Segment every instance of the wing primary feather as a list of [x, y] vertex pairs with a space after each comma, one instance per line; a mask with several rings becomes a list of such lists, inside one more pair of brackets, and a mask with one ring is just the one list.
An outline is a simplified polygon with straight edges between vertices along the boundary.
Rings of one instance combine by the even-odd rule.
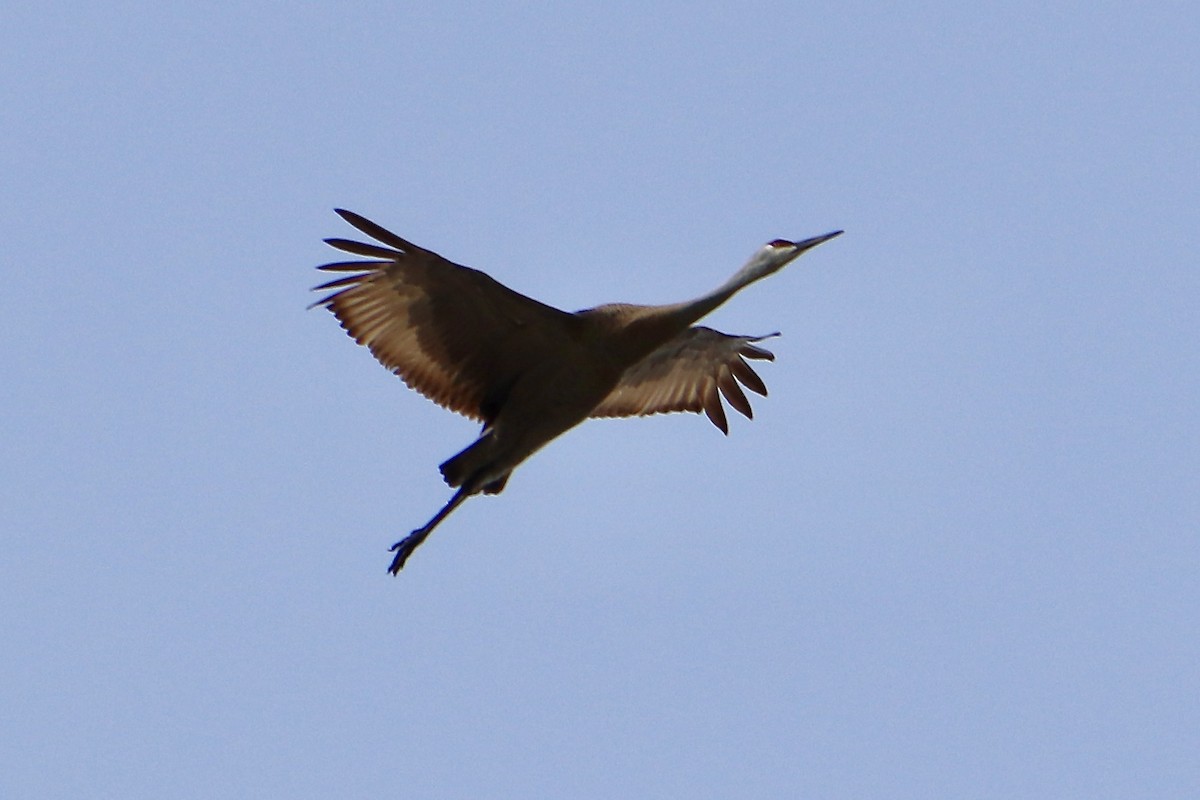
[[773, 353], [765, 349], [753, 345], [747, 342], [739, 350], [740, 354], [746, 358], [761, 360], [774, 361], [775, 357]]
[[385, 260], [333, 262], [316, 267], [317, 270], [338, 272], [339, 271], [374, 271], [388, 266], [394, 263], [394, 259]]
[[314, 287], [311, 291], [319, 291], [342, 286], [354, 285], [361, 282], [369, 276], [361, 275], [353, 275], [334, 279]]
[[753, 411], [747, 398], [728, 368], [722, 368], [718, 381], [720, 391], [730, 405], [748, 419], [753, 419]]
[[339, 238], [327, 238], [323, 242], [337, 249], [363, 256], [392, 261], [397, 255], [397, 251], [375, 245]]
[[378, 241], [404, 251], [415, 251], [426, 252], [421, 248], [413, 244], [398, 235], [354, 212], [343, 209], [335, 209], [336, 213], [355, 228]]
[[710, 420], [723, 434], [728, 435], [728, 424], [715, 383], [708, 383], [701, 391], [701, 397], [704, 411]]
[[317, 300], [307, 306], [307, 309], [311, 309], [317, 307], [328, 307], [332, 312], [332, 303], [348, 289], [344, 289], [328, 295]]
[[741, 357], [737, 357], [729, 362], [729, 366], [732, 373], [741, 383], [752, 391], [762, 396], [767, 396], [767, 389], [763, 381], [753, 369]]

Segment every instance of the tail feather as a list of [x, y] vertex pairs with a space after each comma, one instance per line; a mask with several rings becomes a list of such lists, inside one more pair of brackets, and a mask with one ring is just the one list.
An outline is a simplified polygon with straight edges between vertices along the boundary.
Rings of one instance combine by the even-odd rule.
[[509, 477], [510, 472], [484, 485], [481, 490], [484, 494], [493, 495], [498, 494], [503, 491]]
[[[490, 435], [485, 434], [469, 446], [440, 465], [439, 470], [448, 485], [455, 488], [485, 480], [490, 477], [495, 481], [495, 476], [487, 476], [493, 457], [494, 441]], [[472, 493], [478, 490], [478, 485], [470, 487]]]
[[454, 489], [461, 486], [469, 472], [466, 467], [466, 460], [470, 457], [473, 448], [477, 447], [479, 443], [477, 442], [470, 446], [441, 464], [439, 469], [446, 483]]

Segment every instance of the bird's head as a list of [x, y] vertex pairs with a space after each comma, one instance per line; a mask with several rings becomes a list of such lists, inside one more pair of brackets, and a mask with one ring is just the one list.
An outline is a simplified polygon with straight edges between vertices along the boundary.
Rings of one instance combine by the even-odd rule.
[[844, 232], [840, 230], [794, 242], [782, 239], [777, 239], [763, 246], [750, 261], [747, 266], [753, 265], [760, 274], [760, 277], [772, 274], [800, 256], [805, 252], [842, 234]]
[[735, 290], [778, 271], [807, 251], [823, 243], [840, 235], [844, 232], [840, 230], [798, 241], [777, 239], [761, 247], [729, 281], [726, 286]]

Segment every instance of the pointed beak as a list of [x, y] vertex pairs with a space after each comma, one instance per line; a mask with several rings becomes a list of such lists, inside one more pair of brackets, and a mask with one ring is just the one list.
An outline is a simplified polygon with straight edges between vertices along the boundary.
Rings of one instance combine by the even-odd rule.
[[807, 239], [795, 242], [794, 245], [797, 249], [797, 255], [841, 235], [844, 231], [839, 230]]
[[844, 231], [839, 230], [803, 240], [793, 242], [785, 239], [777, 239], [769, 243], [744, 267], [742, 271], [755, 276], [751, 280], [756, 280], [762, 276], [772, 274], [793, 261], [805, 252], [822, 243], [841, 235]]

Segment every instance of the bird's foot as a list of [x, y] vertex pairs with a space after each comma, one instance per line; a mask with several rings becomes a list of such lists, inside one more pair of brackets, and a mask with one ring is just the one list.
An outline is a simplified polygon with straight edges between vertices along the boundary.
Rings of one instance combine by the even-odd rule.
[[425, 527], [412, 532], [409, 536], [391, 546], [389, 550], [395, 552], [394, 558], [388, 570], [392, 575], [396, 575], [402, 569], [408, 558], [425, 539], [429, 532]]

